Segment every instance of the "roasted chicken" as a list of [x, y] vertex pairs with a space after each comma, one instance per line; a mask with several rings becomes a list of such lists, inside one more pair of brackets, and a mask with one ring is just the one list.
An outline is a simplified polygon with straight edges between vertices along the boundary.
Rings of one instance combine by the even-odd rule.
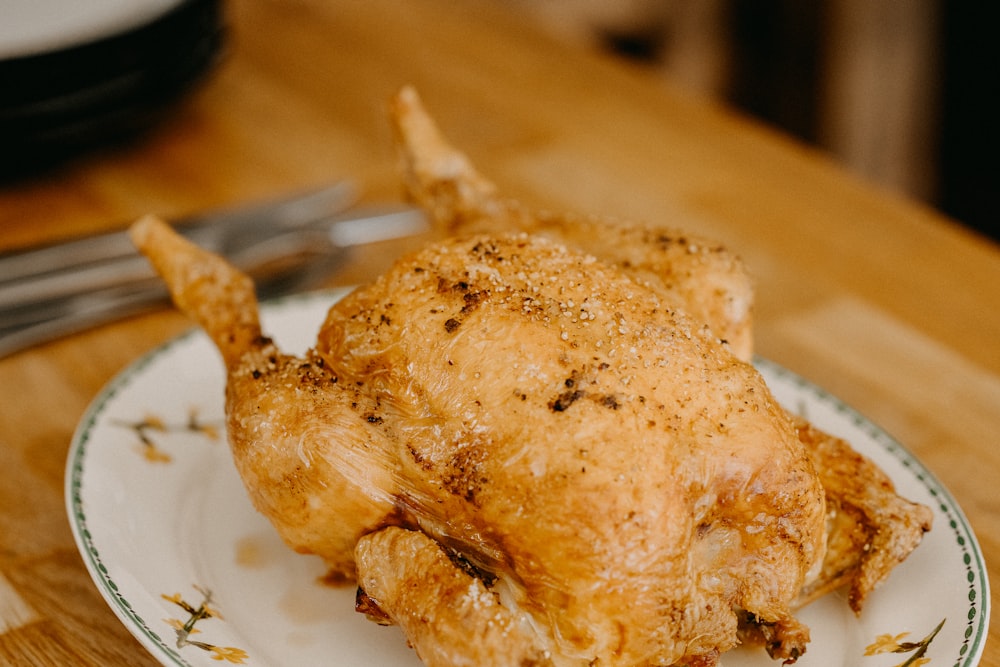
[[[337, 577], [359, 583], [358, 608], [377, 622], [397, 624], [427, 665], [713, 665], [740, 641], [760, 641], [774, 657], [792, 661], [805, 650], [809, 631], [792, 616], [797, 605], [833, 585], [851, 584], [857, 604], [912, 549], [929, 523], [929, 511], [897, 498], [888, 480], [871, 463], [782, 410], [750, 362], [750, 285], [739, 262], [713, 244], [622, 223], [609, 229], [614, 242], [596, 244], [589, 236], [606, 227], [595, 221], [537, 215], [494, 196], [493, 187], [440, 139], [412, 91], [404, 91], [394, 105], [412, 193], [450, 234], [399, 261], [384, 275], [332, 305], [314, 348], [303, 357], [286, 356], [261, 332], [251, 281], [218, 257], [198, 249], [153, 217], [135, 224], [132, 237], [167, 282], [177, 305], [203, 326], [221, 352], [227, 371], [227, 431], [235, 462], [251, 499], [293, 549], [322, 557]], [[880, 482], [874, 490], [843, 480], [841, 465]]]

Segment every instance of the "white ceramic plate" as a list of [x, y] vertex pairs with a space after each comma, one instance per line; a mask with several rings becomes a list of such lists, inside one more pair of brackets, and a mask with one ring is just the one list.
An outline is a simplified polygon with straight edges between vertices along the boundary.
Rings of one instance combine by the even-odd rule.
[[0, 59], [25, 56], [63, 49], [123, 33], [165, 14], [182, 0], [69, 0], [4, 0], [2, 4], [3, 20], [0, 20]]
[[[192, 332], [154, 351], [130, 367], [104, 389], [85, 415], [71, 445], [66, 476], [67, 506], [75, 538], [92, 577], [108, 604], [139, 641], [164, 665], [307, 665], [404, 667], [420, 665], [397, 629], [377, 626], [353, 611], [354, 590], [321, 585], [322, 563], [287, 550], [248, 502], [220, 432], [223, 414], [223, 373], [218, 355], [201, 332]], [[893, 667], [918, 663], [941, 667], [971, 667], [978, 663], [986, 639], [989, 611], [988, 583], [980, 549], [963, 513], [945, 488], [899, 443], [834, 397], [769, 361], [758, 364], [779, 400], [823, 428], [846, 438], [890, 474], [903, 495], [933, 507], [936, 525], [916, 551], [869, 600], [861, 618], [854, 617], [841, 597], [832, 594], [805, 609], [799, 617], [811, 626], [813, 640], [800, 667]], [[264, 307], [264, 326], [287, 351], [305, 351], [337, 294], [329, 292], [292, 298]], [[724, 657], [726, 667], [777, 665], [760, 652], [740, 649]]]

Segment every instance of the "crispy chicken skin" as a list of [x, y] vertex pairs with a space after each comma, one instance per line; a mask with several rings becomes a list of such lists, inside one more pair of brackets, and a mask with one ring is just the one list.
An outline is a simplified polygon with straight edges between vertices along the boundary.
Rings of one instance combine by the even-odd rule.
[[302, 357], [285, 356], [261, 331], [251, 281], [219, 258], [196, 248], [153, 217], [135, 224], [132, 237], [165, 279], [178, 306], [204, 326], [225, 361], [227, 430], [236, 465], [252, 501], [293, 549], [322, 556], [336, 577], [359, 583], [358, 609], [379, 622], [398, 624], [425, 664], [435, 667], [462, 665], [645, 665], [710, 667], [739, 642], [761, 642], [774, 658], [793, 662], [807, 647], [809, 631], [792, 616], [796, 607], [834, 587], [849, 584], [853, 608], [914, 548], [930, 523], [930, 511], [899, 498], [886, 477], [869, 461], [780, 407], [751, 363], [750, 283], [737, 259], [708, 243], [622, 223], [605, 244], [589, 238], [605, 223], [539, 215], [496, 197], [490, 185], [442, 142], [411, 91], [404, 90], [393, 105], [412, 194], [433, 213], [447, 237], [399, 260], [387, 273], [332, 305], [313, 348]]
[[405, 87], [391, 100], [390, 113], [399, 152], [407, 194], [427, 211], [435, 225], [445, 235], [523, 231], [547, 237], [613, 264], [637, 282], [651, 286], [671, 305], [687, 311], [697, 320], [707, 324], [716, 335], [728, 343], [735, 355], [748, 362], [752, 355], [753, 284], [741, 260], [718, 243], [681, 230], [643, 225], [623, 220], [530, 210], [519, 202], [499, 195], [494, 184], [479, 173], [465, 156], [447, 142], [412, 87]]
[[390, 527], [363, 537], [357, 548], [359, 579], [359, 609], [373, 612], [373, 620], [384, 624], [390, 617], [402, 628], [409, 642], [425, 664], [471, 667], [549, 667], [554, 663], [539, 646], [526, 618], [505, 607], [478, 574], [465, 567], [458, 567], [441, 546], [422, 532]]
[[[255, 508], [270, 520], [287, 544], [300, 552], [318, 554], [329, 564], [331, 579], [353, 580], [355, 573], [353, 551], [357, 539], [392, 512], [392, 504], [374, 501], [360, 486], [365, 480], [345, 477], [331, 462], [338, 460], [328, 451], [343, 439], [365, 446], [369, 438], [368, 428], [354, 416], [354, 410], [374, 406], [373, 399], [348, 383], [330, 392], [331, 376], [323, 369], [323, 360], [311, 352], [305, 359], [283, 354], [261, 333], [253, 284], [250, 279], [217, 257], [195, 247], [156, 218], [147, 217], [132, 226], [133, 242], [146, 253], [168, 286], [178, 307], [201, 324], [221, 352], [227, 371], [226, 398], [226, 427], [234, 461]], [[315, 435], [332, 432], [338, 434], [336, 440]], [[368, 475], [379, 474], [373, 467]]]
[[821, 431], [798, 417], [795, 421], [799, 436], [820, 475], [827, 501], [829, 541], [820, 575], [804, 587], [796, 606], [802, 606], [822, 595], [844, 585], [848, 586], [848, 604], [859, 614], [867, 597], [919, 544], [924, 534], [932, 528], [933, 513], [930, 508], [899, 497], [889, 477], [871, 461], [853, 450], [847, 442]]
[[[590, 253], [617, 267], [634, 280], [654, 289], [666, 303], [685, 311], [709, 326], [740, 360], [750, 361], [753, 353], [752, 326], [753, 285], [742, 262], [719, 244], [681, 231], [644, 226], [629, 221], [531, 211], [518, 202], [499, 196], [496, 186], [477, 171], [466, 156], [447, 142], [412, 87], [405, 87], [392, 100], [390, 112], [408, 195], [426, 209], [440, 230], [450, 234], [520, 230], [542, 235]], [[820, 431], [796, 417], [799, 435], [822, 479], [829, 512], [828, 529], [829, 539], [824, 566], [803, 590], [798, 606], [847, 583], [852, 610], [859, 614], [864, 600], [918, 544], [933, 522], [930, 508], [900, 498], [884, 473], [844, 442]]]
[[[346, 574], [359, 536], [399, 524], [421, 532], [489, 576], [491, 594], [502, 600], [533, 651], [556, 664], [708, 664], [735, 644], [738, 620], [744, 612], [771, 623], [794, 624], [789, 607], [823, 553], [825, 506], [819, 480], [791, 423], [753, 367], [735, 358], [708, 330], [614, 268], [543, 238], [518, 234], [443, 241], [399, 261], [387, 274], [332, 306], [315, 349], [304, 360], [284, 356], [249, 322], [244, 336], [210, 324], [228, 365], [227, 421], [236, 464], [257, 506], [296, 550], [318, 553]], [[212, 260], [154, 220], [145, 220], [133, 230], [138, 245], [151, 255], [182, 304], [198, 303], [209, 293], [228, 299], [247, 285], [234, 270], [233, 287], [198, 292]], [[372, 570], [358, 573], [362, 581], [388, 581], [406, 571], [401, 551], [390, 550], [392, 560], [369, 559]], [[198, 311], [211, 320], [227, 308], [220, 303]], [[398, 603], [405, 609], [421, 594]]]
[[[332, 307], [316, 346], [329, 372], [360, 384], [379, 400], [379, 409], [366, 417], [386, 443], [381, 465], [392, 469], [397, 485], [391, 493], [422, 531], [498, 578], [495, 587], [539, 628], [539, 639], [552, 655], [629, 664], [664, 664], [733, 647], [739, 608], [771, 621], [785, 620], [807, 573], [822, 555], [824, 518], [822, 488], [795, 431], [754, 368], [732, 356], [709, 331], [608, 265], [540, 237], [517, 235], [446, 240], [398, 262], [388, 274]], [[372, 465], [352, 456], [344, 465]]]

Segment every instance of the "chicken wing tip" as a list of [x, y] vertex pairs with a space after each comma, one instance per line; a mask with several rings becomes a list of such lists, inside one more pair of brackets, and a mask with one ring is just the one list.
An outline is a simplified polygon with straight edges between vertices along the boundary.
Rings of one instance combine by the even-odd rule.
[[244, 354], [260, 345], [261, 332], [255, 288], [252, 279], [219, 256], [199, 247], [178, 233], [168, 224], [155, 216], [147, 215], [135, 222], [129, 229], [130, 240], [146, 256], [163, 279], [176, 306], [200, 325], [210, 337], [224, 358], [227, 367], [232, 367]]

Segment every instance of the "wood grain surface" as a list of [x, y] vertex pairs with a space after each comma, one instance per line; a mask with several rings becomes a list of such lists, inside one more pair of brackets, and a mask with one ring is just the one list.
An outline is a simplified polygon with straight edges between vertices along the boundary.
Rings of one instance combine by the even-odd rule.
[[[496, 4], [417, 1], [234, 0], [227, 5], [231, 30], [228, 50], [218, 69], [155, 130], [131, 145], [88, 156], [47, 174], [0, 186], [0, 250], [122, 225], [148, 211], [170, 216], [348, 178], [362, 185], [366, 202], [398, 201], [402, 198], [384, 110], [388, 96], [405, 83], [413, 83], [450, 137], [510, 195], [549, 209], [613, 215], [676, 227], [719, 238], [744, 257], [758, 282], [757, 337], [759, 352], [830, 390], [906, 444], [952, 491], [980, 540], [992, 578], [1000, 562], [1000, 446], [1000, 250], [930, 210], [860, 183], [819, 153], [614, 60], [559, 44]], [[0, 665], [148, 665], [155, 664], [105, 605], [74, 546], [64, 508], [63, 479], [67, 449], [80, 416], [103, 384], [139, 355], [191, 326], [179, 314], [165, 310], [102, 327], [0, 360]], [[347, 284], [370, 279], [416, 239], [363, 250], [329, 282]], [[990, 642], [981, 665], [1000, 667], [1000, 646]]]

